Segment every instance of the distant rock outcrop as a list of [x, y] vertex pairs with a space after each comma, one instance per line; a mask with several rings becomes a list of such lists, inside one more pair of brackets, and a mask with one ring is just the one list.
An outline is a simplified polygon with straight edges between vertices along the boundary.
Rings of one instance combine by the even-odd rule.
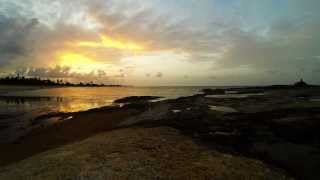
[[309, 86], [303, 79], [299, 79], [301, 80], [295, 83], [294, 84], [295, 87], [309, 87]]

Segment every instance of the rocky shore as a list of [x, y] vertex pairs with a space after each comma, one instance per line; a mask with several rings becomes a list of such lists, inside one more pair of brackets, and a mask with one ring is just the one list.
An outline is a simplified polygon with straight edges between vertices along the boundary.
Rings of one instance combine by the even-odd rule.
[[38, 128], [14, 144], [1, 145], [0, 166], [0, 179], [75, 179], [311, 179], [320, 179], [320, 87], [303, 87], [287, 88], [272, 88], [238, 88], [219, 90], [205, 90], [202, 94], [170, 100], [165, 100], [154, 102], [149, 101], [159, 97], [133, 97], [119, 100], [123, 105], [118, 105], [96, 109], [85, 112], [52, 115], [46, 118], [57, 117], [61, 118], [53, 125]]

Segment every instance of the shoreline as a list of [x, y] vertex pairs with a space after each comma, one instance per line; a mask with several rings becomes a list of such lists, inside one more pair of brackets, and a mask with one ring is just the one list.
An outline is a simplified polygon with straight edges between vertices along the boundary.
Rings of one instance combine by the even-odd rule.
[[[68, 145], [94, 138], [97, 134], [115, 133], [124, 129], [147, 128], [160, 128], [169, 127], [180, 131], [182, 135], [191, 139], [205, 149], [216, 150], [223, 153], [260, 160], [276, 168], [280, 168], [297, 178], [308, 179], [316, 179], [320, 177], [318, 173], [320, 158], [318, 154], [320, 145], [319, 139], [320, 135], [317, 129], [320, 125], [320, 102], [310, 101], [315, 97], [320, 97], [319, 88], [311, 87], [312, 88], [284, 89], [263, 89], [264, 95], [255, 95], [256, 91], [252, 92], [245, 88], [239, 90], [238, 94], [251, 94], [240, 98], [233, 98], [226, 96], [224, 91], [214, 91], [191, 96], [153, 102], [144, 101], [139, 98], [124, 106], [104, 107], [82, 112], [63, 114], [63, 116], [71, 116], [73, 118], [51, 126], [37, 129], [17, 143], [0, 147], [3, 151], [0, 156], [0, 166], [19, 163], [18, 161], [36, 155], [42, 152], [48, 151]], [[221, 94], [222, 98], [215, 98]], [[235, 109], [231, 111], [225, 107]]]
[[86, 111], [71, 113], [61, 113], [53, 116], [49, 115], [47, 118], [57, 117], [66, 118], [72, 115], [72, 119], [64, 121], [59, 121], [48, 126], [34, 128], [31, 132], [12, 143], [4, 144], [0, 144], [0, 149], [2, 149], [2, 153], [0, 155], [0, 166], [6, 165], [29, 157], [47, 150], [59, 147], [71, 143], [82, 140], [103, 131], [108, 131], [116, 127], [115, 125], [132, 115], [137, 113], [135, 109], [107, 106], [100, 108]]

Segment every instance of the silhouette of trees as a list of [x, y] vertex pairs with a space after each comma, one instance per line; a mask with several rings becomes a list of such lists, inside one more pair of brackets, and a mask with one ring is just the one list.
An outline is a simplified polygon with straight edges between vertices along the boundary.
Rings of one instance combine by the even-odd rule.
[[94, 87], [113, 86], [121, 86], [119, 85], [114, 85], [96, 84], [92, 81], [87, 83], [81, 82], [77, 83], [73, 83], [59, 79], [55, 81], [48, 79], [42, 79], [38, 77], [25, 77], [18, 74], [19, 75], [13, 76], [9, 76], [1, 78], [0, 79], [0, 85], [19, 85], [38, 86], [64, 86], [83, 87]]

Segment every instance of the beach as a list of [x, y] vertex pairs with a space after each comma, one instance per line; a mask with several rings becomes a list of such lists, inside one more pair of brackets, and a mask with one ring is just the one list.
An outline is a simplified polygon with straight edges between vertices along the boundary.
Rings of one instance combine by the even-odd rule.
[[[318, 179], [320, 156], [318, 127], [320, 115], [319, 88], [313, 88], [247, 89], [249, 88], [226, 89], [222, 92], [212, 91], [174, 99], [155, 101], [149, 101], [154, 97], [133, 97], [120, 100], [123, 104], [116, 106], [108, 106], [81, 112], [65, 113], [47, 116], [59, 119], [51, 125], [38, 127], [22, 138], [13, 143], [2, 145], [0, 176], [12, 179], [20, 179], [26, 175], [33, 179], [40, 179], [45, 176], [54, 179], [61, 175], [68, 177], [112, 178], [145, 177], [145, 179], [165, 179], [169, 178], [178, 179], [189, 177], [228, 179], [245, 179], [250, 177], [254, 179]], [[38, 172], [36, 168], [41, 165], [52, 170]], [[64, 173], [64, 169], [70, 169]], [[198, 170], [189, 171], [194, 168]]]

